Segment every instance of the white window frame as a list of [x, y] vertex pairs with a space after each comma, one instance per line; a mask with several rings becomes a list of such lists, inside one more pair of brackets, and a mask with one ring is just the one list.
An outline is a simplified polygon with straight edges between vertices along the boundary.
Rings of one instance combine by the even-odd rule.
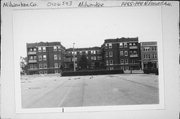
[[56, 51], [57, 51], [57, 46], [53, 46], [53, 50]]
[[121, 50], [120, 52], [120, 56], [124, 56], [124, 51]]
[[54, 63], [54, 68], [59, 68], [59, 67], [58, 63]]
[[120, 42], [119, 44], [119, 48], [123, 48], [123, 42]]
[[112, 47], [112, 43], [109, 43], [109, 49], [113, 48]]
[[124, 56], [128, 56], [128, 51], [124, 51]]
[[54, 60], [58, 60], [58, 58], [57, 54], [54, 54]]
[[42, 47], [38, 47], [38, 52], [42, 52]]
[[46, 47], [44, 46], [43, 48], [42, 46], [43, 52], [46, 52]]
[[46, 55], [43, 55], [43, 60], [46, 61], [47, 59]]

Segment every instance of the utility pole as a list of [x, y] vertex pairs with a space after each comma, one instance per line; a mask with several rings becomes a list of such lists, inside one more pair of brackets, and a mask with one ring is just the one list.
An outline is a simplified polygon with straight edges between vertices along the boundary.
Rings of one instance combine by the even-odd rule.
[[74, 47], [75, 43], [73, 43], [73, 61], [74, 71], [76, 71], [75, 64], [75, 56]]

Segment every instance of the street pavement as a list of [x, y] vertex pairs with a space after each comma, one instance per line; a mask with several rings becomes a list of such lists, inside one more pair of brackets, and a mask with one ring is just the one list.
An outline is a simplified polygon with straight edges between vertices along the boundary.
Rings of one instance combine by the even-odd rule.
[[117, 74], [115, 75], [103, 75], [87, 76], [61, 77], [58, 75], [44, 75], [26, 76], [22, 76], [21, 83], [22, 89], [21, 87], [22, 93], [22, 108], [40, 108], [63, 107], [71, 107], [92, 106], [96, 106], [119, 105], [130, 105], [153, 104], [159, 104], [158, 75], [150, 74]]

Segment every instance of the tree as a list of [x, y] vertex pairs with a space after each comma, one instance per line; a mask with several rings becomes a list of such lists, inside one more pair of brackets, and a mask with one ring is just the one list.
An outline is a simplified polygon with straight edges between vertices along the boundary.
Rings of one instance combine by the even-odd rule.
[[83, 54], [80, 58], [79, 62], [78, 63], [78, 67], [81, 69], [87, 69], [88, 63], [88, 59], [87, 61], [86, 55]]
[[27, 72], [28, 67], [27, 64], [27, 57], [20, 57], [20, 62], [21, 74], [26, 74]]

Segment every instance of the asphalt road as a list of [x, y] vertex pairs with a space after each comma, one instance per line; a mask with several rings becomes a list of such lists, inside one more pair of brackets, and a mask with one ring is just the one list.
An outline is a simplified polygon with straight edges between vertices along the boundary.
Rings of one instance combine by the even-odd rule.
[[158, 76], [153, 75], [137, 74], [132, 75], [128, 74], [121, 75], [112, 75], [90, 76], [64, 77], [52, 76], [31, 77], [31, 78], [27, 77], [22, 80], [22, 108], [38, 108], [59, 107], [68, 107], [91, 106], [96, 106], [117, 105], [152, 104], [156, 104], [159, 102], [158, 93]]

